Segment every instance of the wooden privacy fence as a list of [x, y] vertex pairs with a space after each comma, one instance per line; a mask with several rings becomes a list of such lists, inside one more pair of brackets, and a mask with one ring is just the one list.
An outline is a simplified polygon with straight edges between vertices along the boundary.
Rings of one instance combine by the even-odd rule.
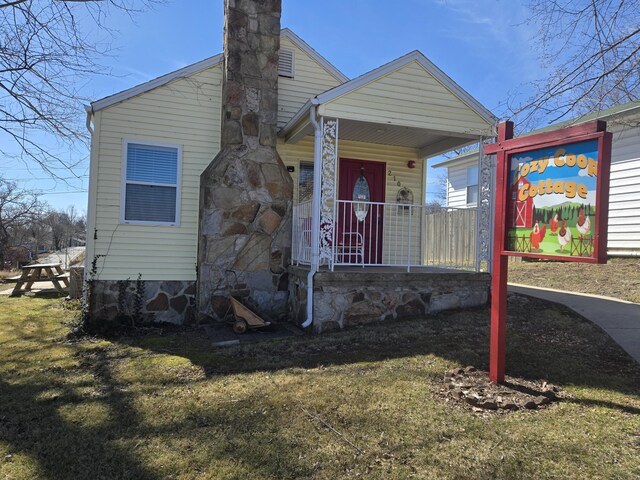
[[477, 208], [453, 208], [449, 207], [439, 211], [426, 214], [424, 228], [424, 265], [454, 268], [467, 268], [474, 269], [476, 265], [476, 222]]

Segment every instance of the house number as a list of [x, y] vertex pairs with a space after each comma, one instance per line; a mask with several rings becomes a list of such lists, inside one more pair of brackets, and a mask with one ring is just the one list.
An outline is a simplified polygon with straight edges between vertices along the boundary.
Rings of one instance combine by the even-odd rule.
[[397, 181], [397, 179], [395, 175], [394, 176], [392, 172], [389, 168], [388, 172], [388, 176], [393, 176], [393, 181], [397, 183], [397, 186], [401, 186], [401, 182], [399, 181]]

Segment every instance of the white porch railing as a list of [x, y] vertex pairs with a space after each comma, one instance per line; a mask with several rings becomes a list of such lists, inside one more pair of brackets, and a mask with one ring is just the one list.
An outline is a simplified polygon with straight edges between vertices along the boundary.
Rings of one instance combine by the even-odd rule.
[[311, 262], [311, 245], [312, 207], [312, 200], [310, 200], [293, 206], [292, 215], [292, 263], [309, 265]]
[[[457, 209], [449, 208], [434, 212], [432, 208], [423, 205], [337, 200], [333, 203], [335, 210], [334, 219], [333, 238], [329, 239], [332, 261], [330, 266], [376, 266], [407, 267], [428, 266], [445, 268], [476, 269], [476, 209]], [[294, 264], [311, 264], [311, 201], [293, 206], [293, 226], [292, 259]]]

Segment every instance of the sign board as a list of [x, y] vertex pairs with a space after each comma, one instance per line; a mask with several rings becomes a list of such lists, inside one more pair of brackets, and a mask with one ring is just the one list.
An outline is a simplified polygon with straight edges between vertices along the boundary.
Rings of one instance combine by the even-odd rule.
[[597, 226], [604, 220], [599, 218], [600, 211], [598, 194], [602, 169], [609, 169], [609, 159], [600, 155], [600, 142], [604, 136], [514, 153], [508, 156], [508, 168], [509, 186], [506, 205], [506, 226], [505, 253], [546, 259], [595, 261], [597, 249], [606, 249], [606, 245], [595, 246], [601, 240]]
[[484, 145], [484, 154], [496, 154], [496, 175], [492, 272], [490, 356], [490, 381], [501, 384], [505, 377], [508, 256], [518, 256], [567, 261], [606, 263], [609, 172], [612, 136], [606, 129], [606, 123], [599, 121], [513, 139], [513, 122], [499, 123], [497, 143]]

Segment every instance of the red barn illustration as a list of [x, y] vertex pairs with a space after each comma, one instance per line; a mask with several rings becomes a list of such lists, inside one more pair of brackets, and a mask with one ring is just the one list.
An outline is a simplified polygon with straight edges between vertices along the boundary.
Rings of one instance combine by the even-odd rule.
[[511, 226], [521, 228], [532, 228], [533, 224], [533, 199], [529, 196], [523, 201], [518, 200], [518, 192], [524, 185], [530, 185], [530, 182], [522, 176], [517, 182], [512, 185], [511, 192], [511, 197], [512, 201], [509, 204], [508, 218], [510, 218], [512, 223]]

